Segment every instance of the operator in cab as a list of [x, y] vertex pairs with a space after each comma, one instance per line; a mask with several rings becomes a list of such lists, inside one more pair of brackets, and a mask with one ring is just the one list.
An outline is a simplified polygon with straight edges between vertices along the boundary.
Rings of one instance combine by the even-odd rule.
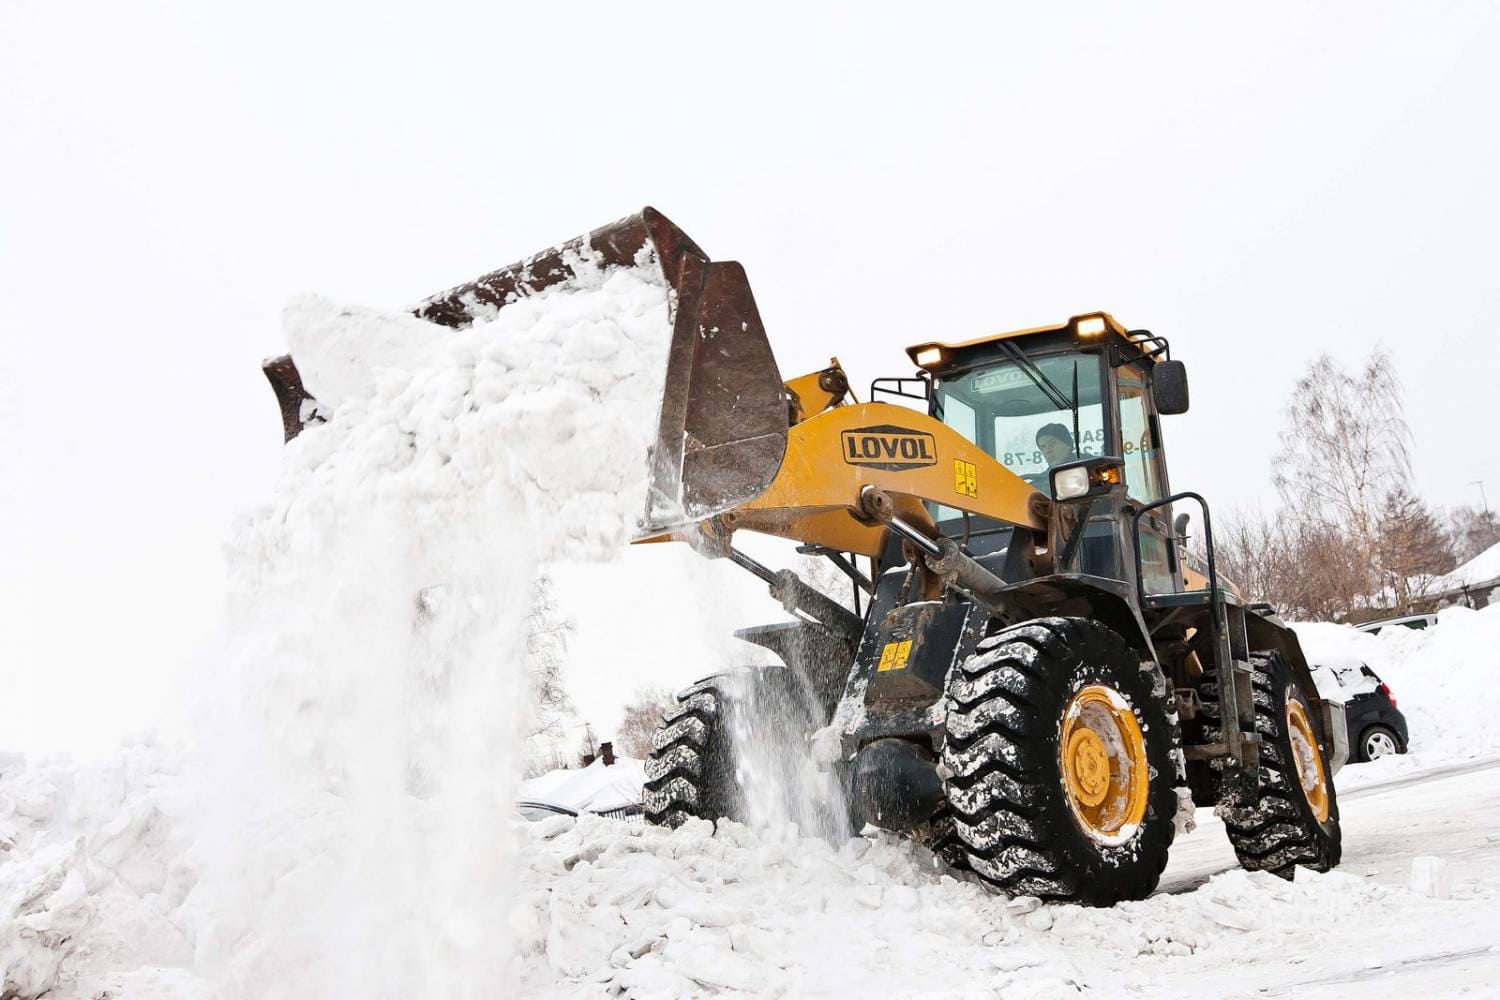
[[1036, 435], [1036, 443], [1046, 461], [1049, 470], [1078, 458], [1074, 440], [1070, 432], [1061, 423], [1050, 423], [1039, 429]]

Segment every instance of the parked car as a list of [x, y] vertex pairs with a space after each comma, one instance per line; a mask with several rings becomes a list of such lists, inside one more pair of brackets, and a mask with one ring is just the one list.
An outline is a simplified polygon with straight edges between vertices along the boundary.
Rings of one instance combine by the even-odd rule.
[[1377, 635], [1383, 628], [1393, 628], [1397, 627], [1421, 630], [1436, 624], [1438, 618], [1436, 614], [1415, 614], [1410, 615], [1368, 622], [1355, 626], [1358, 630]]
[[1351, 763], [1365, 762], [1394, 753], [1407, 753], [1409, 739], [1407, 722], [1389, 686], [1367, 665], [1357, 661], [1320, 665], [1314, 668], [1314, 677], [1322, 696], [1344, 701]]
[[577, 813], [573, 810], [564, 807], [542, 802], [530, 801], [520, 801], [515, 805], [523, 819], [534, 822], [540, 821], [558, 815], [576, 817]]

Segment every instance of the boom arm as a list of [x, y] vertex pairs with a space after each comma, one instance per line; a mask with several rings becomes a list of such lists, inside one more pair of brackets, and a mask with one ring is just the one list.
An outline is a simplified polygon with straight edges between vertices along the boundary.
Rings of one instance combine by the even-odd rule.
[[1041, 531], [1045, 529], [1045, 496], [957, 432], [926, 414], [888, 403], [872, 402], [829, 408], [789, 428], [786, 451], [777, 474], [763, 494], [719, 516], [724, 528], [751, 530], [876, 557], [884, 546], [886, 526], [870, 519], [861, 508], [861, 495], [870, 486], [891, 496], [896, 517], [928, 529], [935, 528], [923, 501], [932, 501], [1014, 525]]

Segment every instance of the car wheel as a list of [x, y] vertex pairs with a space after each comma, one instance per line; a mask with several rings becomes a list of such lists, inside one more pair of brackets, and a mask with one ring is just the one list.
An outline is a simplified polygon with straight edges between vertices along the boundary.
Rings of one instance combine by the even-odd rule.
[[1399, 743], [1394, 733], [1388, 728], [1381, 726], [1373, 726], [1366, 730], [1360, 741], [1360, 749], [1362, 760], [1369, 761], [1382, 757], [1399, 753]]

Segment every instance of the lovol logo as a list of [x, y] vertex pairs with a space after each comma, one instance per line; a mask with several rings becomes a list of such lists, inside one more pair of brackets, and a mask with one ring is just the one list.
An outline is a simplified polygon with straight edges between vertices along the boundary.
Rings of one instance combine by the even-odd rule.
[[841, 435], [843, 458], [847, 464], [873, 467], [891, 471], [899, 471], [935, 465], [937, 461], [934, 435], [891, 425], [883, 425], [843, 431]]

